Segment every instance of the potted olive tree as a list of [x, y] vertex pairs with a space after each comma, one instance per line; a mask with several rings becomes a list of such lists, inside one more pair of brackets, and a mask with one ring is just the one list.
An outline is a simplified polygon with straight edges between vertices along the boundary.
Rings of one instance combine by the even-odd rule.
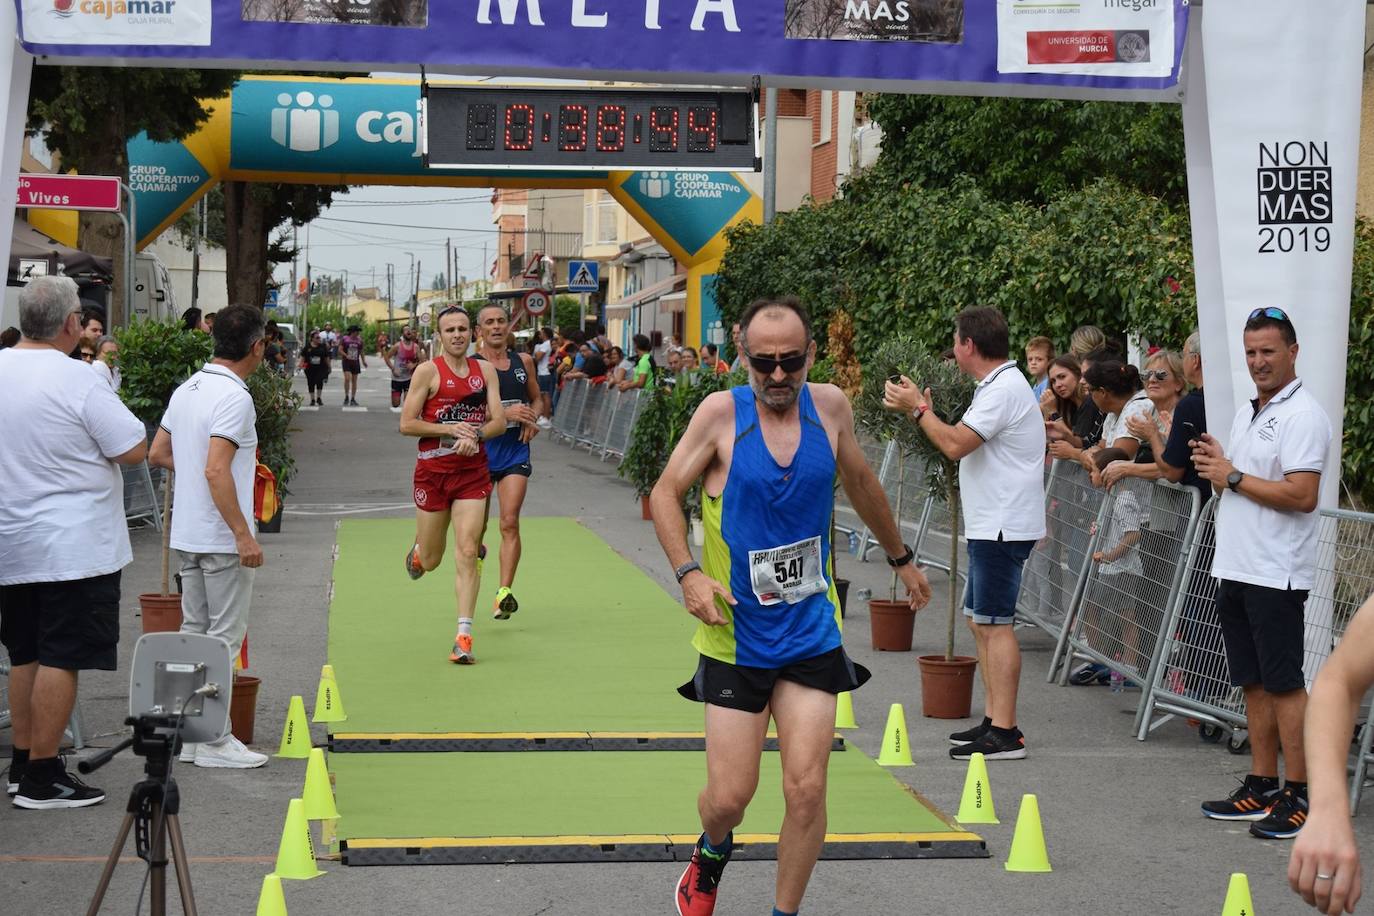
[[299, 410], [302, 400], [301, 394], [292, 390], [290, 379], [277, 373], [264, 364], [249, 377], [247, 385], [254, 402], [258, 440], [258, 461], [269, 469], [275, 477], [277, 490], [276, 511], [270, 518], [261, 519], [259, 527], [260, 533], [279, 533], [285, 494], [289, 492], [287, 485], [294, 474], [295, 465], [290, 438], [291, 425]]
[[[212, 339], [204, 333], [184, 329], [179, 324], [141, 321], [116, 330], [115, 335], [120, 344], [120, 364], [122, 379], [119, 395], [130, 410], [144, 422], [151, 440], [174, 391], [185, 379], [198, 370], [212, 357]], [[162, 476], [162, 525], [160, 590], [139, 595], [144, 632], [176, 631], [181, 625], [181, 594], [171, 592], [170, 550], [169, 546], [173, 475], [166, 471]]]
[[943, 360], [910, 338], [897, 338], [882, 345], [873, 363], [884, 373], [864, 385], [863, 410], [866, 415], [881, 409], [890, 419], [895, 438], [904, 456], [917, 456], [925, 469], [925, 479], [918, 484], [927, 487], [935, 498], [942, 499], [948, 508], [950, 519], [945, 653], [941, 654], [918, 657], [922, 678], [923, 715], [938, 718], [965, 718], [970, 711], [976, 657], [954, 655], [955, 630], [960, 613], [959, 557], [960, 505], [958, 462], [947, 458], [905, 415], [891, 413], [882, 409], [883, 388], [889, 376], [905, 375], [921, 387], [931, 389], [932, 410], [946, 423], [957, 423], [970, 406], [977, 385], [951, 362]]

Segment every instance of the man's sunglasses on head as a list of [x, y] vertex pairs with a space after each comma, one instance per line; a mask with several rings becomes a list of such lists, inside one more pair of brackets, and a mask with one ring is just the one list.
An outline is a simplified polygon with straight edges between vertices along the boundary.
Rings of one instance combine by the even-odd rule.
[[1253, 310], [1246, 321], [1253, 321], [1259, 318], [1263, 317], [1292, 324], [1290, 317], [1281, 309], [1276, 307], [1266, 307]]

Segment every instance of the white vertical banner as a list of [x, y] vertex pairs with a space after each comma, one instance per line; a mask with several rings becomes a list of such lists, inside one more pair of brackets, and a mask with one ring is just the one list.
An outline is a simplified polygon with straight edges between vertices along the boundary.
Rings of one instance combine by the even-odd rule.
[[[1322, 483], [1320, 505], [1331, 508], [1338, 503], [1349, 319], [1366, 4], [1361, 0], [1207, 0], [1201, 26], [1220, 270], [1232, 394], [1231, 414], [1255, 394], [1243, 353], [1243, 326], [1253, 309], [1277, 305], [1295, 324], [1300, 348], [1297, 372], [1331, 419], [1334, 434]], [[1309, 683], [1331, 650], [1332, 580], [1321, 575], [1306, 607], [1305, 672]], [[1210, 409], [1215, 374], [1207, 366]], [[1323, 541], [1333, 536], [1332, 523], [1323, 521]], [[1212, 428], [1223, 435], [1230, 425]]]
[[1365, 24], [1365, 0], [1208, 0], [1201, 25], [1223, 292], [1236, 410], [1255, 393], [1243, 360], [1242, 325], [1254, 309], [1273, 305], [1284, 309], [1293, 320], [1301, 347], [1297, 372], [1332, 420], [1334, 439], [1322, 488], [1322, 506], [1335, 506], [1338, 491], [1349, 316]]

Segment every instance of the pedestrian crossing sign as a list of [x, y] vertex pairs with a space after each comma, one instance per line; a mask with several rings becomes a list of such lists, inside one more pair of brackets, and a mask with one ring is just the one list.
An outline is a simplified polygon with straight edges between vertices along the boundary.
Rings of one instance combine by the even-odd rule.
[[569, 276], [568, 291], [573, 292], [597, 292], [599, 288], [599, 264], [595, 261], [588, 261], [574, 260], [569, 262]]

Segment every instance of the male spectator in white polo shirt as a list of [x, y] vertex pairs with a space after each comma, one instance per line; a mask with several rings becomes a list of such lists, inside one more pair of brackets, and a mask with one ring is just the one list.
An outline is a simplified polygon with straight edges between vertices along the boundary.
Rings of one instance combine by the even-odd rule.
[[1025, 739], [1018, 727], [1016, 709], [1021, 663], [1019, 646], [1012, 626], [1023, 567], [1034, 545], [1046, 533], [1043, 477], [1046, 442], [1043, 418], [1027, 381], [1010, 358], [1009, 331], [1003, 315], [993, 307], [968, 308], [956, 316], [953, 355], [960, 370], [979, 381], [970, 407], [957, 424], [948, 424], [930, 410], [930, 389], [921, 390], [908, 378], [886, 384], [885, 407], [911, 414], [918, 427], [945, 456], [959, 462], [959, 475], [969, 566], [963, 609], [975, 638], [987, 707], [982, 724], [950, 735], [952, 758], [965, 759], [978, 752], [988, 759], [1020, 759], [1026, 756]]
[[[1219, 580], [1216, 604], [1232, 684], [1244, 688], [1251, 749], [1251, 770], [1244, 783], [1227, 799], [1202, 803], [1203, 814], [1216, 820], [1251, 820], [1250, 834], [1265, 839], [1291, 838], [1300, 831], [1308, 809], [1303, 724], [1307, 701], [1303, 668], [1304, 604], [1315, 579], [1318, 552], [1319, 490], [1333, 433], [1328, 417], [1297, 376], [1295, 364], [1299, 349], [1293, 324], [1280, 308], [1255, 309], [1244, 327], [1246, 364], [1259, 396], [1239, 410], [1231, 427], [1228, 456], [1213, 437], [1204, 433], [1193, 454], [1198, 473], [1221, 495], [1215, 518], [1216, 547], [1211, 572]], [[1285, 783], [1280, 789], [1278, 763], [1280, 745], [1285, 763]]]
[[0, 353], [0, 466], [5, 470], [5, 485], [0, 488], [0, 638], [10, 654], [9, 694], [13, 747], [7, 791], [16, 807], [35, 809], [84, 807], [102, 802], [105, 794], [68, 774], [57, 751], [75, 703], [79, 670], [116, 670], [121, 569], [133, 559], [124, 516], [120, 464], [139, 464], [147, 453], [145, 426], [120, 402], [114, 391], [84, 364], [67, 358], [81, 335], [81, 308], [76, 284], [68, 277], [47, 276], [32, 279], [19, 295], [21, 342]]
[[[257, 441], [255, 407], [245, 381], [263, 361], [266, 342], [264, 316], [259, 308], [233, 304], [218, 313], [213, 330], [214, 358], [175, 390], [150, 451], [150, 463], [176, 472], [170, 543], [180, 553], [183, 619], [181, 631], [221, 637], [237, 656], [246, 632], [255, 570], [264, 560], [253, 526], [253, 493]], [[181, 759], [202, 767], [247, 768], [262, 766], [268, 757], [250, 750], [231, 734], [213, 742], [183, 747]]]

